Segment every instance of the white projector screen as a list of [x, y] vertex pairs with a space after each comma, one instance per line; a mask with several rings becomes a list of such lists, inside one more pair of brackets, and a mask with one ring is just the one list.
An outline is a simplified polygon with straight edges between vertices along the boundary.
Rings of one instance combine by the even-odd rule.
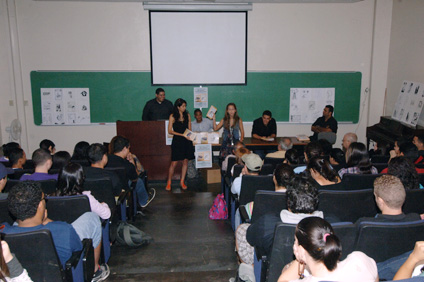
[[213, 85], [246, 84], [247, 40], [247, 12], [172, 12], [150, 11], [150, 32], [152, 85]]

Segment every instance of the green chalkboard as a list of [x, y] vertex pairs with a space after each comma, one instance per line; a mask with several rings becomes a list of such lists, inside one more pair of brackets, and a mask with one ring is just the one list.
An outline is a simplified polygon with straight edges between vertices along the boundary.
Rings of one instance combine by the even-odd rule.
[[[247, 72], [247, 85], [239, 86], [208, 86], [209, 106], [213, 105], [218, 108], [217, 121], [223, 117], [226, 105], [231, 102], [236, 103], [240, 117], [245, 121], [252, 121], [261, 116], [264, 110], [270, 110], [277, 121], [289, 122], [289, 112], [290, 88], [335, 88], [335, 117], [340, 122], [350, 122], [357, 123], [359, 118], [361, 85], [361, 72], [298, 72], [294, 73], [284, 72]], [[31, 71], [31, 83], [34, 114], [34, 121], [37, 126], [42, 124], [40, 88], [89, 88], [91, 115], [91, 123], [114, 122], [118, 120], [128, 121], [141, 120], [142, 111], [146, 101], [154, 98], [156, 86], [151, 86], [151, 72], [109, 72]], [[173, 102], [178, 98], [183, 98], [188, 102], [187, 109], [192, 113], [194, 109], [193, 92], [193, 86], [164, 86], [167, 99]]]

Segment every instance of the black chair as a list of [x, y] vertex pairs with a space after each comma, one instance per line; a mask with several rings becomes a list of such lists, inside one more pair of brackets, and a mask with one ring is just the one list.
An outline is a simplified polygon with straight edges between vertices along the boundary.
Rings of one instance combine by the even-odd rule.
[[259, 218], [266, 214], [272, 214], [279, 215], [282, 209], [287, 209], [287, 202], [286, 193], [277, 192], [273, 191], [257, 191], [254, 199], [254, 206], [252, 215], [251, 222], [252, 223], [256, 222]]
[[353, 190], [368, 189], [372, 189], [373, 187], [374, 180], [379, 177], [383, 175], [381, 174], [344, 174], [343, 176], [343, 180], [342, 180], [345, 184], [346, 190]]
[[274, 169], [275, 169], [273, 165], [271, 164], [264, 164], [261, 169], [260, 171], [260, 175], [269, 175], [274, 173]]
[[67, 261], [65, 269], [63, 268], [56, 251], [51, 234], [48, 229], [34, 231], [14, 234], [4, 234], [4, 239], [9, 245], [11, 252], [14, 253], [33, 281], [91, 281], [94, 273], [94, 252], [91, 239], [83, 239], [83, 250], [79, 252], [74, 253], [71, 258]]
[[91, 194], [100, 202], [104, 202], [108, 205], [111, 210], [112, 214], [116, 209], [116, 204], [115, 199], [113, 193], [112, 183], [110, 179], [108, 178], [101, 178], [97, 179], [85, 179], [84, 186], [83, 184], [83, 189], [86, 191], [91, 191]]
[[335, 222], [339, 221], [346, 222], [353, 222], [362, 217], [373, 217], [380, 211], [376, 205], [372, 188], [367, 190], [347, 191], [339, 191], [323, 190], [319, 191], [318, 198], [319, 196], [318, 210], [323, 211], [325, 219], [331, 222]]
[[34, 170], [35, 167], [33, 161], [31, 159], [27, 159], [25, 164], [23, 166], [24, 169], [29, 169]]
[[424, 200], [424, 189], [416, 189], [412, 190], [406, 190], [406, 197], [405, 202], [402, 209], [405, 214], [410, 213], [416, 213], [420, 214], [424, 213], [424, 204], [423, 206]]
[[19, 183], [21, 182], [18, 180], [12, 179], [8, 179], [8, 180], [5, 187], [3, 191], [4, 193], [8, 193], [12, 187], [18, 184]]
[[[274, 240], [270, 256], [267, 263], [263, 264], [268, 267], [262, 269], [262, 271], [266, 271], [266, 281], [277, 281], [284, 266], [289, 263], [294, 259], [293, 249], [295, 229], [296, 225], [292, 224], [280, 223], [276, 225], [274, 236]], [[344, 258], [352, 251], [356, 235], [356, 225], [349, 223], [340, 223], [332, 225], [332, 226], [335, 233], [340, 240], [343, 248], [342, 259]]]
[[45, 195], [55, 195], [57, 188], [57, 180], [51, 179], [47, 180], [36, 181], [39, 182], [41, 184], [41, 188], [43, 191]]
[[358, 235], [355, 247], [355, 251], [362, 251], [377, 262], [381, 262], [393, 257], [397, 256], [414, 249], [415, 242], [424, 240], [424, 220], [419, 221], [390, 223], [384, 222], [361, 222], [359, 226]]
[[380, 164], [385, 163], [387, 165], [388, 162], [390, 158], [390, 156], [380, 155], [374, 155], [372, 156], [371, 157], [371, 162], [373, 165], [377, 163], [382, 163]]
[[260, 190], [275, 191], [275, 186], [273, 180], [273, 175], [245, 175], [242, 177], [239, 201], [239, 205], [244, 205], [249, 202], [254, 201], [255, 197], [256, 191]]
[[10, 225], [11, 225], [15, 222], [16, 218], [12, 215], [10, 213], [8, 209], [7, 199], [3, 199], [5, 200], [0, 200], [0, 223], [2, 223], [6, 222]]
[[75, 196], [64, 196], [48, 197], [47, 200], [46, 207], [48, 211], [48, 217], [55, 221], [62, 221], [66, 222], [70, 224], [80, 217], [83, 213], [91, 211], [91, 209], [88, 197], [84, 195], [77, 195]]
[[233, 177], [232, 175], [233, 179], [234, 179], [239, 176], [240, 176], [242, 170], [244, 166], [245, 165], [235, 165], [234, 168], [233, 173]]
[[286, 159], [282, 158], [273, 158], [265, 157], [264, 161], [264, 165], [266, 164], [270, 164], [272, 165], [274, 170], [275, 170], [275, 167], [279, 164], [284, 163], [282, 162]]
[[13, 174], [8, 175], [8, 178], [11, 180], [18, 180], [20, 179], [22, 175], [26, 174], [30, 174], [34, 173], [34, 169], [15, 169]]

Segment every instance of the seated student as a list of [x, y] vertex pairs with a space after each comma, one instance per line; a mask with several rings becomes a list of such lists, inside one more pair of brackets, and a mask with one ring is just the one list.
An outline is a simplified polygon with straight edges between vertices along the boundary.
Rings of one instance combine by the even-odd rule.
[[71, 155], [66, 151], [59, 151], [55, 153], [52, 158], [53, 163], [52, 166], [53, 169], [61, 169], [67, 165], [71, 159]]
[[330, 164], [334, 166], [338, 166], [345, 167], [346, 163], [345, 155], [343, 151], [344, 150], [342, 150], [338, 148], [333, 148], [330, 153], [330, 159], [329, 157]]
[[276, 152], [268, 153], [266, 156], [266, 158], [285, 158], [286, 152], [288, 150], [292, 149], [293, 145], [291, 138], [287, 137], [282, 137], [279, 142], [278, 146], [278, 150]]
[[374, 260], [363, 253], [356, 251], [349, 254], [345, 260], [339, 261], [342, 250], [341, 242], [334, 232], [333, 228], [328, 222], [321, 218], [317, 217], [309, 217], [300, 221], [297, 226], [295, 232], [295, 241], [293, 247], [293, 252], [296, 258], [293, 262], [287, 265], [283, 270], [277, 282], [294, 281], [298, 282], [327, 281], [365, 281], [370, 282], [379, 281], [376, 264]]
[[192, 131], [195, 132], [212, 132], [213, 130], [213, 121], [210, 119], [209, 118], [203, 119], [202, 115], [202, 111], [200, 109], [196, 109], [194, 112], [195, 121], [193, 121], [191, 122], [192, 126]]
[[391, 147], [389, 143], [383, 140], [382, 140], [378, 142], [375, 142], [373, 149], [372, 148], [369, 152], [369, 156], [371, 157], [376, 156], [389, 156], [390, 154]]
[[90, 191], [84, 191], [83, 188], [85, 177], [83, 169], [81, 165], [76, 163], [71, 162], [64, 167], [59, 174], [57, 189], [57, 196], [67, 196], [80, 195], [82, 194], [87, 196], [90, 203], [91, 211], [97, 214], [100, 218], [105, 219], [109, 219], [111, 216], [111, 212], [109, 207], [105, 202], [100, 203], [94, 196], [92, 196]]
[[2, 147], [3, 155], [0, 159], [0, 162], [9, 162], [9, 154], [10, 150], [14, 149], [15, 148], [20, 148], [20, 145], [18, 143], [14, 142], [10, 142], [6, 144], [3, 144]]
[[102, 145], [98, 143], [94, 143], [88, 147], [87, 151], [88, 159], [92, 166], [83, 168], [86, 179], [93, 179], [108, 178], [111, 180], [113, 191], [114, 196], [119, 196], [123, 189], [127, 188], [129, 185], [122, 183], [115, 171], [105, 170], [104, 168], [108, 162], [108, 157], [106, 148]]
[[225, 172], [226, 172], [228, 164], [229, 157], [230, 158], [236, 158], [236, 154], [235, 152], [240, 148], [246, 148], [243, 142], [239, 141], [237, 141], [234, 145], [232, 150], [232, 154], [230, 154], [227, 156], [226, 157], [222, 163], [221, 168], [222, 171]]
[[80, 141], [75, 145], [74, 150], [72, 155], [71, 160], [87, 160], [87, 150], [90, 145], [88, 142], [84, 141]]
[[301, 175], [296, 175], [292, 182], [287, 186], [287, 210], [283, 209], [279, 216], [271, 214], [267, 214], [258, 219], [254, 224], [241, 224], [236, 231], [236, 247], [241, 261], [247, 264], [253, 264], [253, 250], [255, 246], [260, 249], [263, 255], [269, 255], [271, 251], [273, 240], [275, 225], [280, 222], [292, 224], [296, 224], [305, 217], [317, 216], [323, 218], [323, 212], [317, 211], [318, 199], [318, 191], [308, 179]]
[[121, 136], [116, 136], [111, 143], [112, 149], [112, 153], [108, 157], [107, 167], [124, 167], [126, 171], [126, 176], [129, 182], [129, 186], [133, 182], [137, 183], [135, 188], [137, 195], [138, 199], [138, 203], [141, 208], [145, 208], [155, 197], [156, 191], [154, 188], [150, 188], [148, 193], [145, 187], [143, 180], [138, 177], [140, 172], [136, 170], [136, 164], [134, 160], [133, 156], [130, 151], [130, 144], [129, 140]]
[[419, 189], [420, 185], [418, 175], [418, 171], [422, 170], [415, 167], [415, 166], [411, 160], [403, 156], [399, 156], [401, 157], [396, 157], [390, 160], [388, 167], [381, 172], [383, 173], [387, 173], [394, 176], [398, 177], [401, 181], [403, 185], [406, 190], [415, 189]]
[[[290, 165], [283, 163], [284, 164], [279, 164], [277, 165], [275, 170], [274, 171], [273, 180], [275, 187], [275, 192], [279, 192], [284, 193], [286, 192], [287, 188], [286, 188], [295, 176], [293, 169]], [[249, 217], [249, 219], [251, 219], [253, 211], [254, 201], [253, 201], [246, 204], [245, 207], [247, 214]]]
[[39, 147], [42, 149], [49, 151], [51, 155], [54, 155], [56, 151], [55, 145], [52, 141], [48, 139], [45, 139], [40, 142]]
[[0, 200], [2, 200], [7, 199], [8, 193], [2, 193], [2, 192], [5, 187], [7, 183], [7, 175], [9, 174], [13, 174], [14, 172], [12, 169], [8, 168], [6, 168], [1, 162], [0, 165]]
[[287, 151], [285, 155], [285, 160], [282, 162], [288, 164], [292, 166], [297, 166], [300, 162], [298, 153], [296, 149], [293, 148], [288, 150]]
[[67, 223], [58, 221], [53, 221], [47, 217], [46, 203], [46, 199], [39, 183], [32, 181], [24, 181], [14, 186], [9, 193], [8, 198], [8, 208], [10, 213], [16, 217], [18, 225], [11, 226], [7, 223], [3, 223], [6, 227], [1, 231], [7, 234], [12, 233], [19, 233], [44, 229], [50, 230], [59, 258], [63, 266], [73, 253], [82, 249], [81, 239], [88, 238], [93, 240], [94, 253], [95, 259], [95, 274], [92, 281], [101, 281], [107, 278], [110, 272], [109, 268], [106, 264], [101, 266], [98, 264], [100, 256], [102, 231], [101, 230], [101, 224], [98, 216], [92, 212], [87, 212], [82, 215], [76, 220], [71, 225]]
[[395, 157], [404, 156], [408, 158], [413, 162], [418, 158], [418, 151], [416, 146], [411, 142], [408, 140], [400, 139], [395, 141], [394, 145], [394, 149], [390, 151], [390, 159], [394, 158]]
[[0, 278], [2, 281], [19, 282], [32, 282], [32, 281], [27, 272], [22, 266], [14, 254], [11, 253], [9, 246], [7, 242], [2, 240], [0, 246], [0, 254], [1, 252], [0, 263], [1, 268], [0, 271]]
[[371, 165], [369, 156], [366, 147], [363, 143], [357, 142], [352, 142], [346, 152], [346, 158], [347, 168], [343, 168], [339, 170], [338, 175], [342, 178], [345, 173], [352, 174], [378, 174], [378, 170], [373, 166]]
[[26, 174], [22, 175], [20, 179], [21, 181], [28, 180], [32, 180], [36, 181], [43, 180], [47, 180], [52, 179], [57, 180], [58, 176], [58, 174], [49, 174], [48, 172], [50, 169], [52, 165], [52, 157], [49, 152], [43, 149], [38, 149], [33, 152], [32, 158], [35, 168], [35, 172], [32, 174]]
[[381, 212], [374, 217], [364, 217], [357, 220], [356, 224], [358, 225], [362, 222], [366, 221], [377, 222], [404, 222], [420, 220], [421, 218], [419, 214], [413, 213], [403, 214], [402, 207], [405, 201], [406, 195], [405, 189], [401, 181], [397, 177], [390, 175], [384, 175], [377, 178], [374, 182], [374, 190], [375, 200], [377, 205]]
[[424, 163], [424, 136], [420, 135], [417, 135], [413, 137], [413, 139], [412, 143], [417, 147], [418, 153], [418, 157], [415, 161], [415, 164], [420, 164]]
[[10, 150], [9, 155], [9, 161], [13, 169], [22, 169], [26, 162], [26, 155], [24, 151], [20, 148], [14, 148]]
[[[321, 145], [318, 141], [313, 141], [309, 143], [308, 143], [305, 148], [304, 155], [306, 164], [307, 164], [308, 164], [308, 160], [314, 157], [317, 157], [322, 156], [323, 152], [323, 149]], [[296, 173], [300, 173], [304, 171], [307, 167], [306, 165], [305, 166], [299, 166], [294, 169], [295, 174]]]
[[231, 187], [231, 192], [239, 197], [240, 195], [242, 179], [243, 175], [259, 175], [261, 169], [263, 164], [263, 162], [259, 155], [252, 153], [248, 154], [246, 154], [241, 157], [241, 159], [244, 163], [245, 164], [243, 168], [240, 176], [234, 179], [234, 180]]
[[315, 157], [310, 159], [308, 163], [308, 167], [307, 168], [311, 176], [315, 180], [317, 189], [325, 189], [331, 185], [331, 190], [337, 189], [336, 186], [343, 190], [343, 185], [340, 178], [338, 174], [332, 167], [328, 161], [321, 157]]
[[251, 152], [250, 150], [244, 147], [240, 147], [235, 151], [234, 155], [235, 154], [236, 161], [234, 165], [233, 166], [230, 171], [232, 177], [234, 174], [234, 167], [237, 165], [243, 165], [244, 167], [244, 161], [243, 163], [242, 157], [247, 154], [250, 154]]

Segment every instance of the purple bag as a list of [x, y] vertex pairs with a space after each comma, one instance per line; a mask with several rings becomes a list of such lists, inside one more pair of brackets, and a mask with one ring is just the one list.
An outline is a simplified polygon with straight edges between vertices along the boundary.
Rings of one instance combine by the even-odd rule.
[[218, 194], [214, 200], [213, 204], [209, 211], [209, 218], [213, 220], [217, 220], [226, 219], [228, 218], [228, 212], [226, 203], [224, 198], [224, 194], [222, 193], [220, 194]]

